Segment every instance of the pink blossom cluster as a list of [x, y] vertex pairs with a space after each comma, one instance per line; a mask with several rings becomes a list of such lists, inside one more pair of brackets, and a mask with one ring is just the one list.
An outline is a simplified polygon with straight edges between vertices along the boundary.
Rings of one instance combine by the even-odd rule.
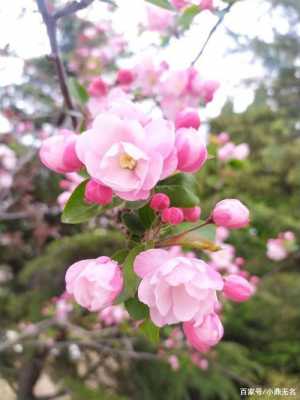
[[6, 189], [10, 188], [13, 182], [13, 180], [12, 173], [15, 168], [17, 163], [17, 159], [14, 151], [10, 149], [7, 145], [4, 144], [0, 144], [0, 189]]
[[129, 315], [124, 306], [120, 304], [116, 305], [112, 305], [105, 308], [100, 311], [98, 315], [100, 321], [106, 326], [118, 325], [123, 322], [129, 319]]
[[273, 239], [272, 238], [267, 241], [267, 257], [274, 261], [280, 261], [288, 257], [289, 254], [293, 248], [295, 244], [295, 237], [294, 233], [290, 231], [285, 231], [287, 232], [283, 232], [279, 233], [278, 237]]
[[250, 153], [250, 149], [248, 144], [246, 143], [242, 143], [238, 145], [237, 145], [231, 141], [230, 142], [230, 137], [228, 133], [226, 132], [221, 132], [217, 137], [217, 143], [218, 143], [220, 147], [218, 148], [217, 155], [218, 159], [222, 162], [227, 162], [231, 160], [242, 160], [246, 159], [249, 155]]

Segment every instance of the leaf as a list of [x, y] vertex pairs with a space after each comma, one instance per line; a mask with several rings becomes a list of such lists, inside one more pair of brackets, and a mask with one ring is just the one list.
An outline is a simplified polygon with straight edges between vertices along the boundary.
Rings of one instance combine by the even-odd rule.
[[174, 7], [172, 6], [168, 0], [146, 0], [147, 2], [157, 6], [165, 9], [174, 11]]
[[147, 204], [148, 200], [143, 200], [139, 201], [129, 201], [125, 203], [125, 208], [133, 209], [133, 210], [142, 208], [143, 207]]
[[89, 100], [89, 96], [85, 88], [74, 78], [70, 78], [69, 81], [69, 87], [72, 97], [81, 105], [85, 105], [88, 100]]
[[124, 249], [120, 249], [113, 254], [111, 258], [118, 263], [121, 264], [123, 263], [128, 253], [128, 250]]
[[193, 5], [189, 6], [191, 7], [186, 8], [181, 16], [179, 17], [178, 24], [182, 29], [184, 31], [188, 29], [193, 21], [194, 17], [200, 13], [200, 9], [199, 6]]
[[86, 203], [84, 198], [85, 188], [88, 181], [87, 179], [79, 184], [73, 192], [71, 196], [65, 206], [62, 215], [61, 219], [63, 223], [74, 224], [85, 222], [89, 220], [89, 219], [98, 215], [102, 208], [96, 204], [90, 204]]
[[156, 192], [161, 192], [167, 194], [170, 198], [172, 206], [177, 207], [182, 207], [186, 208], [193, 207], [199, 204], [199, 200], [197, 192], [197, 182], [194, 176], [180, 173], [162, 181], [158, 184], [156, 188]]
[[154, 344], [157, 344], [159, 341], [159, 328], [155, 325], [153, 323], [150, 319], [146, 319], [140, 326], [140, 329], [143, 334]]
[[145, 249], [145, 245], [138, 245], [132, 249], [127, 256], [123, 264], [123, 269], [122, 267], [124, 282], [124, 287], [123, 291], [119, 297], [118, 302], [122, 302], [126, 301], [129, 297], [134, 297], [136, 292], [139, 281], [138, 276], [134, 273], [133, 268], [133, 264], [135, 259], [137, 255]]
[[133, 319], [137, 320], [141, 320], [147, 318], [149, 314], [149, 310], [147, 306], [139, 301], [136, 297], [135, 298], [131, 298], [125, 301], [125, 306], [128, 312]]
[[123, 213], [122, 217], [122, 221], [125, 225], [131, 234], [138, 235], [138, 236], [144, 233], [145, 232], [145, 228], [140, 219], [138, 215], [134, 213], [126, 212], [128, 213]]
[[155, 219], [156, 215], [153, 209], [150, 208], [149, 205], [147, 205], [142, 208], [138, 210], [139, 216], [142, 223], [146, 229], [149, 229], [152, 225], [152, 224]]

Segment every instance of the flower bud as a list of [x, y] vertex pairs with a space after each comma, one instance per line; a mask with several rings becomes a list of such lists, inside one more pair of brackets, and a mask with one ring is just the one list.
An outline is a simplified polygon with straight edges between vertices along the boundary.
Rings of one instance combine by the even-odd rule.
[[170, 204], [170, 200], [169, 198], [166, 194], [162, 193], [158, 193], [154, 194], [150, 202], [150, 206], [153, 210], [157, 211], [161, 211], [167, 208], [169, 208]]
[[199, 127], [201, 123], [199, 115], [195, 109], [190, 108], [186, 108], [180, 112], [176, 115], [175, 123], [176, 129], [185, 128], [193, 128], [197, 130]]
[[175, 225], [182, 223], [184, 219], [184, 215], [182, 210], [179, 208], [175, 207], [171, 207], [171, 208], [164, 209], [161, 215], [162, 219], [163, 222]]
[[224, 294], [227, 298], [236, 302], [243, 302], [247, 300], [253, 295], [254, 291], [254, 289], [252, 285], [244, 278], [238, 275], [230, 275], [224, 279]]
[[199, 132], [192, 128], [182, 128], [177, 131], [176, 144], [178, 159], [178, 165], [177, 167], [179, 171], [193, 173], [197, 171], [202, 167], [205, 162], [207, 158], [207, 150], [203, 138]]
[[214, 346], [220, 341], [223, 336], [224, 332], [222, 324], [217, 314], [213, 313], [205, 316], [200, 325], [193, 321], [185, 322], [183, 325], [183, 329], [187, 339], [190, 344], [200, 352], [207, 352], [210, 348]]
[[249, 224], [249, 212], [248, 208], [244, 205], [237, 199], [226, 199], [217, 203], [212, 213], [212, 220], [216, 225], [221, 226], [228, 228], [235, 229], [244, 227]]
[[61, 173], [65, 173], [78, 171], [82, 166], [82, 164], [78, 158], [75, 150], [75, 146], [78, 136], [71, 131], [67, 130], [62, 130], [60, 134], [50, 137], [43, 141], [42, 145], [40, 149], [39, 156], [42, 163], [48, 168], [56, 172]]
[[189, 208], [182, 208], [183, 213], [184, 215], [184, 219], [189, 222], [197, 222], [200, 218], [201, 212], [201, 208], [196, 206], [195, 207]]
[[134, 80], [134, 75], [132, 71], [128, 69], [121, 69], [118, 71], [117, 78], [117, 83], [121, 85], [130, 85]]
[[91, 179], [86, 185], [85, 190], [85, 195], [84, 195], [86, 202], [91, 203], [96, 203], [102, 205], [102, 206], [110, 204], [112, 200], [113, 193], [112, 189], [106, 186], [102, 185], [95, 181], [96, 180]]
[[88, 94], [89, 92], [90, 96], [97, 97], [101, 97], [106, 95], [108, 91], [108, 88], [106, 83], [99, 77], [93, 79], [88, 88]]
[[67, 269], [65, 278], [66, 284], [66, 290], [68, 293], [73, 295], [77, 303], [91, 311], [97, 311], [112, 304], [121, 291], [123, 286], [123, 279], [120, 267], [117, 263], [108, 257], [98, 257], [100, 258], [83, 260], [75, 263]]

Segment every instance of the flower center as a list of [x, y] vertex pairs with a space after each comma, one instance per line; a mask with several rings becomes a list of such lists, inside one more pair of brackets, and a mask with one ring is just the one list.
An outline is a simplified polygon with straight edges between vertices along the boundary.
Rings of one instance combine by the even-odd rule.
[[120, 155], [119, 160], [119, 164], [121, 168], [125, 169], [134, 170], [137, 164], [137, 161], [132, 157], [126, 153], [124, 153]]

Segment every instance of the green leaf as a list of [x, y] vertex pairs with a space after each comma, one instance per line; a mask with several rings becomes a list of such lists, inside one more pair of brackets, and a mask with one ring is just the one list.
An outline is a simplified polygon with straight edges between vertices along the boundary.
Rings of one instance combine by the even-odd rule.
[[120, 249], [113, 254], [111, 258], [115, 261], [120, 264], [122, 264], [126, 258], [127, 254], [128, 254], [128, 250], [124, 249]]
[[199, 204], [199, 200], [197, 192], [197, 182], [194, 176], [189, 174], [179, 173], [175, 175], [162, 181], [158, 184], [156, 188], [156, 192], [162, 192], [168, 195], [170, 198], [172, 206], [178, 207], [182, 207], [186, 208], [193, 207]]
[[138, 277], [133, 270], [133, 264], [135, 259], [137, 255], [145, 249], [145, 245], [138, 245], [132, 249], [127, 256], [123, 264], [123, 269], [122, 267], [124, 282], [124, 287], [123, 291], [119, 297], [118, 302], [124, 302], [129, 298], [134, 297], [136, 292], [139, 281]]
[[127, 212], [122, 214], [122, 221], [125, 225], [131, 234], [138, 235], [138, 236], [144, 233], [145, 229], [145, 228], [140, 219], [138, 215], [132, 212]]
[[149, 205], [147, 205], [142, 208], [138, 210], [139, 216], [142, 223], [146, 229], [149, 229], [151, 227], [156, 215], [153, 209], [150, 208]]
[[81, 105], [85, 105], [89, 98], [89, 96], [85, 88], [74, 78], [70, 78], [69, 81], [69, 87], [72, 97]]
[[174, 11], [174, 7], [172, 6], [168, 0], [145, 0], [148, 2], [152, 4], [160, 7], [165, 9]]
[[136, 297], [135, 298], [131, 298], [125, 301], [125, 306], [128, 312], [133, 319], [137, 320], [141, 320], [147, 318], [149, 314], [149, 310], [147, 306], [139, 301]]
[[193, 21], [194, 17], [200, 13], [200, 9], [199, 6], [193, 5], [184, 10], [183, 14], [179, 17], [178, 24], [182, 29], [184, 31], [188, 29]]
[[143, 200], [139, 201], [129, 201], [125, 203], [125, 208], [133, 209], [133, 210], [142, 208], [143, 207], [147, 204], [148, 200]]
[[88, 181], [89, 180], [85, 180], [76, 187], [64, 208], [61, 219], [63, 223], [74, 224], [85, 222], [99, 214], [102, 208], [96, 204], [90, 204], [86, 203], [84, 198], [85, 188]]
[[159, 341], [159, 328], [155, 325], [153, 323], [150, 319], [146, 319], [139, 327], [141, 331], [153, 344], [157, 344]]

